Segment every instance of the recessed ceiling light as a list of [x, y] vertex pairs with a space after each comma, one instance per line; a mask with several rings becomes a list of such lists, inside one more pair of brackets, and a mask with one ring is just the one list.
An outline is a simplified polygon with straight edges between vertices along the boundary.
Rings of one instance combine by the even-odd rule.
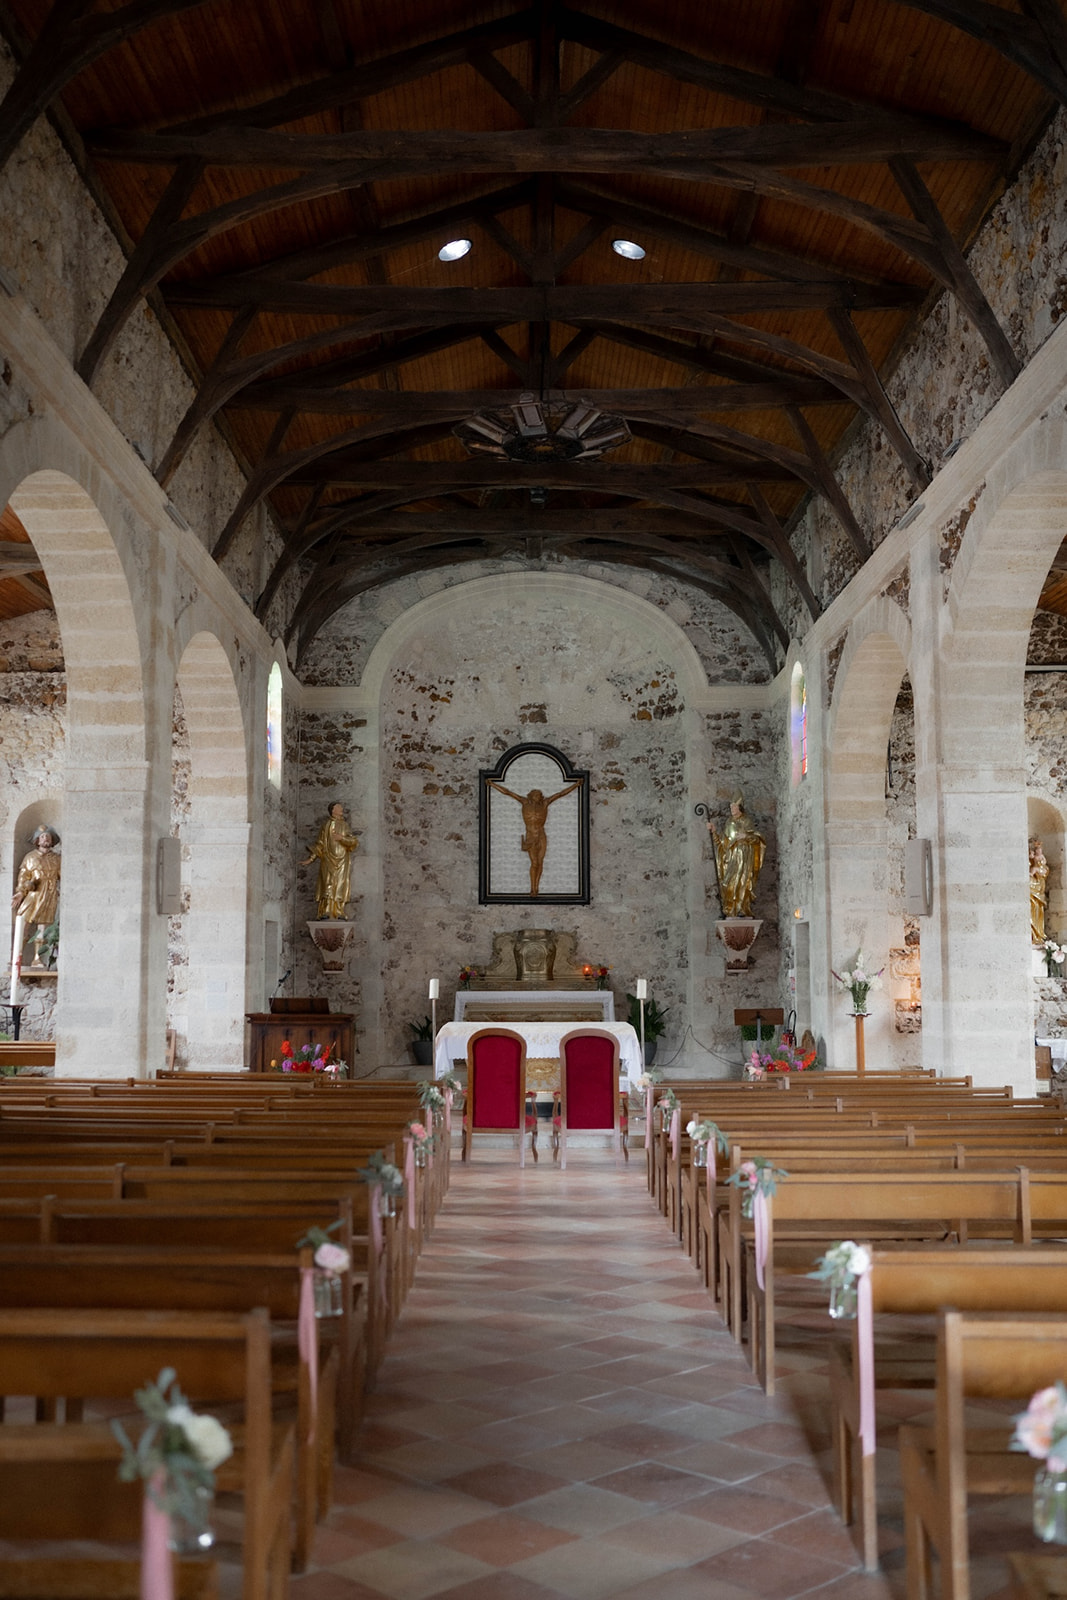
[[635, 242], [624, 239], [614, 239], [611, 244], [615, 253], [629, 260], [640, 260], [645, 258], [646, 253], [643, 247]]
[[453, 240], [445, 244], [438, 252], [439, 259], [444, 262], [449, 262], [461, 259], [472, 249], [472, 243], [470, 239], [461, 238]]

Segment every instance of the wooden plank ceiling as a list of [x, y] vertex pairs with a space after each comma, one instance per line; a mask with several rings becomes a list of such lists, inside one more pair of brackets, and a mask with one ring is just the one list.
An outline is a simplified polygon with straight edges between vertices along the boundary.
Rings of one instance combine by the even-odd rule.
[[[223, 561], [255, 506], [269, 501], [287, 542], [257, 604], [263, 617], [295, 569], [300, 597], [281, 621], [300, 653], [337, 608], [359, 593], [413, 571], [498, 556], [623, 563], [670, 574], [723, 600], [755, 634], [773, 665], [787, 641], [766, 589], [767, 564], [780, 561], [812, 615], [819, 609], [787, 542], [788, 524], [809, 494], [823, 495], [862, 559], [867, 540], [833, 472], [834, 451], [859, 412], [874, 419], [916, 495], [930, 474], [890, 405], [877, 375], [932, 295], [948, 291], [983, 338], [994, 383], [1006, 387], [1019, 361], [961, 253], [1057, 101], [1067, 100], [1067, 29], [1058, 0], [593, 0], [525, 6], [444, 0], [127, 0], [6, 0], [0, 18], [23, 66], [0, 110], [0, 161], [47, 107], [83, 145], [90, 171], [132, 242], [129, 267], [79, 359], [90, 384], [146, 295], [171, 320], [196, 370], [198, 397], [154, 468], [169, 486], [200, 429], [221, 424], [248, 473], [247, 489], [212, 542]], [[510, 410], [524, 393], [546, 408], [549, 431], [581, 402], [625, 421], [628, 440], [596, 459], [568, 459], [557, 439], [516, 459], [472, 454], [453, 430], [471, 415]], [[470, 253], [450, 263], [437, 254], [453, 238], [470, 238]], [[641, 260], [616, 254], [614, 240], [640, 244]]]

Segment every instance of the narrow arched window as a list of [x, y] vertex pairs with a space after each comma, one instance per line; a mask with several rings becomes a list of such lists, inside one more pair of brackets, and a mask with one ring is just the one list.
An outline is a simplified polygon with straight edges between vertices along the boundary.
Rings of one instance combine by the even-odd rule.
[[281, 788], [282, 768], [282, 677], [279, 665], [275, 662], [269, 674], [267, 690], [267, 780], [277, 788]]
[[801, 664], [797, 663], [792, 671], [790, 697], [790, 740], [792, 763], [792, 781], [795, 786], [806, 776], [808, 768], [807, 729], [807, 702], [805, 678]]

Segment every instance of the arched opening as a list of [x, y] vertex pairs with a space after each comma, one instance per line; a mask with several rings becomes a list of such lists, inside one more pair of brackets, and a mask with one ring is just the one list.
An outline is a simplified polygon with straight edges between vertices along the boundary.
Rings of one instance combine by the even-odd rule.
[[182, 912], [169, 920], [168, 1024], [176, 1034], [178, 1062], [192, 1070], [240, 1069], [244, 1062], [249, 821], [246, 739], [234, 677], [223, 648], [213, 635], [200, 631], [187, 645], [180, 660], [175, 689], [173, 831], [182, 841]]
[[[829, 967], [838, 971], [851, 964], [862, 947], [871, 970], [885, 969], [889, 978], [890, 951], [903, 945], [901, 915], [893, 916], [891, 887], [890, 816], [887, 795], [887, 756], [907, 668], [908, 632], [902, 613], [885, 601], [873, 603], [857, 620], [849, 637], [836, 680], [831, 723], [827, 822]], [[896, 1065], [899, 1054], [893, 1003], [878, 996], [866, 1025], [868, 1060], [876, 1066]], [[825, 985], [831, 1000], [826, 1032], [832, 1042], [831, 1061], [846, 1069], [854, 1060], [853, 1031], [846, 1000], [828, 970]]]
[[[62, 938], [54, 1017], [58, 1075], [127, 1075], [145, 1061], [157, 1030], [162, 1048], [162, 997], [154, 995], [148, 977], [155, 947], [148, 904], [149, 865], [145, 823], [148, 770], [141, 656], [130, 587], [115, 538], [98, 505], [68, 472], [46, 469], [25, 475], [10, 498], [10, 509], [34, 546], [54, 607], [65, 677], [65, 706], [54, 705], [51, 727], [38, 717], [36, 749], [22, 764], [19, 780], [9, 791], [3, 825], [13, 855], [23, 853], [27, 820], [51, 821], [62, 829], [63, 863], [61, 899]], [[40, 446], [57, 445], [56, 455], [70, 454], [58, 436], [44, 433]], [[25, 452], [9, 437], [4, 443], [25, 467]]]

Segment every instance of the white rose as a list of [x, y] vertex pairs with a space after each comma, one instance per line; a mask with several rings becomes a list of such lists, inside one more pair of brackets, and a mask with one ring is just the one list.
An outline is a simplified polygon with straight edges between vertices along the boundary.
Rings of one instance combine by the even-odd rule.
[[315, 1252], [314, 1261], [322, 1270], [332, 1275], [341, 1275], [349, 1269], [350, 1263], [349, 1251], [329, 1241], [320, 1245]]
[[867, 1272], [870, 1268], [871, 1264], [870, 1252], [866, 1247], [853, 1245], [850, 1255], [849, 1264], [850, 1271], [857, 1276]]
[[215, 1417], [208, 1415], [196, 1415], [189, 1413], [189, 1422], [184, 1422], [182, 1426], [192, 1452], [206, 1469], [213, 1471], [233, 1453], [233, 1443], [227, 1430]]

